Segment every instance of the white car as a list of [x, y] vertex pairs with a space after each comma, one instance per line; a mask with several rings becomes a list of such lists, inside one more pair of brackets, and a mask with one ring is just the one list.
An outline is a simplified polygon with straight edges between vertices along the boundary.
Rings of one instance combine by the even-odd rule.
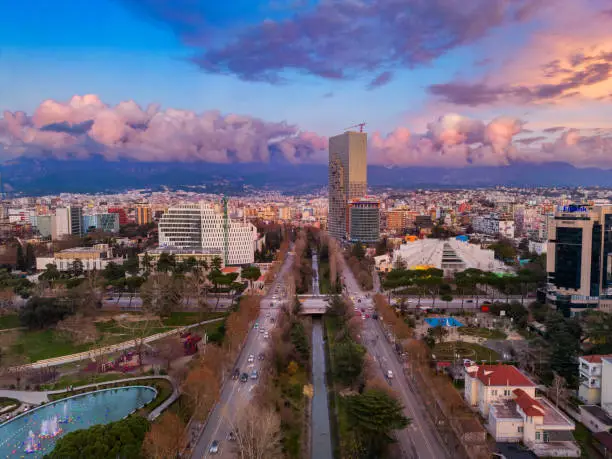
[[389, 379], [393, 379], [393, 374], [392, 370], [388, 370], [387, 373], [387, 378]]
[[249, 354], [247, 361], [248, 363], [252, 363], [254, 362], [254, 358], [255, 358], [253, 354]]
[[264, 334], [264, 339], [268, 339], [269, 338], [269, 334], [270, 333], [266, 332]]

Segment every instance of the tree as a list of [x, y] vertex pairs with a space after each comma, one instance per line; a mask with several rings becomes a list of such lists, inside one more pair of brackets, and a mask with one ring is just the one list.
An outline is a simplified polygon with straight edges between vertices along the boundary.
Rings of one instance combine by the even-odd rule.
[[253, 292], [253, 282], [257, 280], [261, 277], [261, 272], [259, 267], [251, 265], [243, 269], [241, 273], [241, 277], [249, 281], [249, 287], [251, 292]]
[[364, 457], [383, 457], [387, 446], [395, 441], [390, 437], [391, 431], [403, 429], [410, 424], [410, 420], [403, 413], [403, 408], [396, 398], [379, 389], [369, 389], [358, 395], [346, 396], [344, 400], [350, 424], [366, 453]]
[[26, 268], [26, 263], [25, 254], [23, 250], [23, 247], [18, 242], [16, 250], [16, 266], [17, 270], [22, 271], [26, 271], [27, 267]]
[[560, 402], [564, 403], [566, 400], [568, 395], [567, 386], [565, 379], [557, 373], [553, 371], [553, 381], [549, 389], [549, 397], [555, 401], [555, 405], [558, 407]]
[[152, 267], [152, 263], [151, 258], [148, 253], [149, 252], [145, 252], [142, 259], [142, 267], [146, 276], [148, 276], [151, 271]]
[[206, 419], [209, 411], [216, 401], [220, 388], [220, 378], [214, 367], [201, 364], [188, 373], [186, 378], [182, 385], [182, 391], [186, 396], [193, 410], [195, 418], [201, 420]]
[[447, 303], [447, 307], [448, 309], [448, 305], [452, 300], [453, 302], [453, 296], [449, 294], [442, 294], [440, 298], [441, 300]]
[[185, 424], [178, 415], [171, 411], [166, 411], [157, 422], [152, 425], [150, 431], [146, 434], [143, 444], [143, 449], [148, 458], [157, 459], [175, 458], [180, 453], [185, 428]]
[[41, 280], [48, 281], [50, 284], [52, 288], [53, 286], [53, 282], [61, 277], [61, 275], [57, 268], [58, 267], [54, 264], [47, 264], [46, 266], [46, 270], [42, 273], [40, 274], [39, 279]]
[[366, 352], [364, 347], [350, 340], [346, 340], [341, 342], [336, 343], [334, 351], [335, 375], [339, 382], [347, 386], [352, 386], [356, 384], [363, 371], [364, 365], [364, 361]]
[[236, 442], [241, 459], [274, 459], [282, 457], [281, 450], [281, 421], [279, 416], [273, 408], [263, 408], [253, 404], [249, 404], [245, 409], [238, 412], [231, 423], [236, 436]]
[[71, 275], [74, 277], [78, 277], [82, 275], [84, 271], [83, 262], [79, 259], [75, 259], [72, 263]]
[[143, 440], [149, 428], [149, 423], [145, 418], [138, 416], [131, 416], [122, 420], [107, 424], [99, 424], [92, 427], [71, 432], [58, 439], [53, 449], [44, 457], [50, 459], [74, 459], [89, 458], [94, 459], [117, 458], [141, 458], [141, 451]]
[[358, 242], [353, 245], [351, 251], [351, 255], [358, 259], [356, 260], [362, 261], [365, 257], [366, 253], [364, 247], [361, 243]]
[[612, 314], [601, 311], [589, 311], [583, 321], [584, 336], [593, 347], [592, 352], [601, 354], [612, 353]]
[[223, 261], [221, 257], [219, 256], [214, 256], [211, 261], [211, 268], [214, 270], [219, 270], [220, 272], [222, 265]]
[[155, 273], [148, 278], [141, 286], [141, 297], [144, 309], [161, 317], [167, 317], [181, 305], [182, 299], [182, 288], [180, 280], [172, 276], [165, 273]]
[[139, 274], [140, 270], [139, 262], [138, 257], [134, 256], [131, 256], [127, 258], [123, 264], [126, 273], [128, 273], [132, 276], [135, 276]]
[[27, 302], [19, 311], [19, 318], [22, 325], [31, 329], [42, 329], [54, 325], [58, 322], [74, 312], [70, 305], [55, 298], [32, 297]]
[[105, 267], [102, 273], [104, 278], [109, 285], [114, 281], [120, 280], [125, 277], [125, 271], [122, 265], [120, 265], [114, 262], [109, 262]]
[[156, 268], [158, 272], [166, 272], [173, 271], [176, 266], [176, 260], [174, 255], [163, 252], [158, 259]]

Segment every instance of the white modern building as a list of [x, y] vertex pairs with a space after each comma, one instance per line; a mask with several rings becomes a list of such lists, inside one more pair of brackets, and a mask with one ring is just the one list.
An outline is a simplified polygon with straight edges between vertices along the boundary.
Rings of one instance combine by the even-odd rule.
[[52, 217], [52, 239], [56, 240], [68, 235], [81, 236], [83, 235], [82, 217], [82, 207], [69, 206], [67, 207], [56, 208], [55, 213]]
[[211, 253], [220, 252], [226, 266], [254, 263], [254, 254], [258, 237], [257, 231], [254, 225], [246, 221], [233, 220], [216, 211], [212, 205], [203, 201], [196, 204], [181, 204], [170, 208], [162, 217], [159, 223], [159, 242], [160, 248], [169, 247], [184, 249], [202, 249]]
[[472, 221], [472, 226], [475, 232], [494, 236], [498, 234], [506, 238], [514, 238], [515, 234], [515, 222], [510, 219], [503, 218], [495, 214], [489, 214], [491, 215], [475, 216]]
[[447, 277], [456, 272], [471, 268], [495, 272], [507, 272], [509, 268], [495, 258], [493, 250], [483, 249], [478, 245], [456, 239], [443, 240], [439, 239], [423, 239], [406, 242], [402, 244], [393, 252], [393, 256], [383, 255], [374, 258], [376, 268], [380, 271], [387, 271], [391, 269], [399, 262], [408, 269], [418, 269], [435, 268], [442, 269]]

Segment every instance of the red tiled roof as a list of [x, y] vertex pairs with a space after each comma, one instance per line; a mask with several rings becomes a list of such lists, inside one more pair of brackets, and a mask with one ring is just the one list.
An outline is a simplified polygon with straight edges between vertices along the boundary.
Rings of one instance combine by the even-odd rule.
[[240, 271], [240, 267], [225, 267], [221, 270], [222, 272], [223, 273], [239, 273]]
[[535, 383], [522, 373], [515, 367], [510, 365], [509, 365], [483, 365], [479, 366], [476, 376], [485, 386], [490, 386], [535, 387]]
[[609, 450], [612, 450], [612, 434], [607, 432], [598, 432], [593, 435], [594, 438], [605, 447]]
[[581, 356], [580, 358], [590, 363], [601, 363], [603, 357], [612, 357], [612, 354], [607, 354], [605, 355], [591, 355]]
[[544, 408], [538, 401], [534, 399], [521, 389], [517, 389], [513, 391], [515, 398], [515, 402], [527, 416], [544, 416], [545, 412]]

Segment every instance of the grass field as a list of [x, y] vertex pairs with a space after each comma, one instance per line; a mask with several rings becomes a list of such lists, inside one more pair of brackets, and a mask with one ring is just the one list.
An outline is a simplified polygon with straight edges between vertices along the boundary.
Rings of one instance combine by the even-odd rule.
[[487, 339], [499, 340], [503, 340], [507, 338], [507, 335], [503, 331], [495, 329], [484, 328], [466, 327], [460, 327], [458, 330], [460, 334], [471, 336], [479, 337]]
[[[20, 332], [15, 343], [10, 348], [11, 353], [25, 356], [26, 360], [30, 362], [86, 351], [95, 347], [100, 347], [115, 344], [135, 338], [140, 334], [139, 330], [132, 330], [123, 327], [114, 321], [96, 323], [96, 327], [101, 336], [95, 343], [81, 344], [75, 344], [68, 336], [57, 332], [53, 329], [25, 331]], [[158, 326], [151, 326], [146, 332], [147, 336], [171, 330], [179, 326], [195, 323], [201, 320], [207, 320], [222, 317], [225, 313], [205, 313], [202, 317], [199, 313], [183, 312], [177, 312]], [[198, 327], [196, 332], [203, 331], [210, 333], [221, 325], [222, 320], [202, 327]]]
[[445, 342], [440, 344], [436, 344], [432, 352], [436, 356], [437, 360], [454, 360], [453, 353], [458, 354], [460, 359], [465, 358], [478, 361], [483, 360], [491, 360], [495, 361], [500, 359], [500, 355], [496, 352], [483, 346], [473, 343], [468, 343], [460, 341], [456, 341], [454, 342]]
[[15, 328], [20, 327], [20, 323], [19, 318], [17, 314], [6, 314], [8, 315], [4, 315], [0, 316], [0, 330]]

